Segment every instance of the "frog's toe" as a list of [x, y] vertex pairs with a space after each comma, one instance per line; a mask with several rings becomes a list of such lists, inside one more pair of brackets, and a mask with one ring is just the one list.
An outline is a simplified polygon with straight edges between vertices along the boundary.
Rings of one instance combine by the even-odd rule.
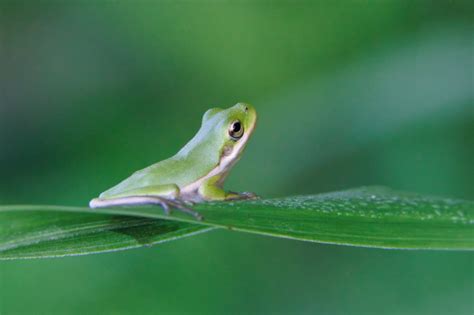
[[260, 199], [260, 197], [256, 194], [252, 192], [243, 192], [241, 194], [240, 192], [240, 196], [242, 197], [242, 199], [254, 200], [255, 199]]
[[189, 202], [184, 201], [180, 199], [174, 199], [172, 200], [168, 200], [167, 203], [172, 207], [184, 213], [189, 214], [193, 216], [198, 220], [203, 220], [204, 218], [201, 214], [193, 210], [194, 209], [189, 208]]
[[229, 192], [228, 195], [225, 200], [231, 201], [232, 200], [250, 200], [259, 199], [260, 197], [254, 193], [250, 192], [234, 193], [236, 192]]

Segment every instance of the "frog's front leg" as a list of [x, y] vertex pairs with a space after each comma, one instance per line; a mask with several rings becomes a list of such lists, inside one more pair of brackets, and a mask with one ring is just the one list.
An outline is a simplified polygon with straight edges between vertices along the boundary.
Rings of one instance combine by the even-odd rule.
[[185, 213], [192, 215], [199, 220], [204, 219], [199, 213], [187, 207], [185, 202], [179, 199], [179, 193], [180, 191], [178, 186], [174, 184], [162, 185], [149, 186], [131, 190], [125, 191], [119, 194], [111, 196], [101, 196], [98, 198], [92, 199], [89, 204], [91, 208], [97, 208], [117, 206], [151, 205], [159, 205], [162, 207], [166, 214], [170, 214], [172, 209], [177, 209]]
[[248, 192], [239, 193], [233, 192], [226, 192], [221, 186], [220, 176], [215, 176], [210, 178], [203, 182], [199, 189], [199, 194], [204, 200], [209, 201], [235, 200], [259, 199], [256, 194]]

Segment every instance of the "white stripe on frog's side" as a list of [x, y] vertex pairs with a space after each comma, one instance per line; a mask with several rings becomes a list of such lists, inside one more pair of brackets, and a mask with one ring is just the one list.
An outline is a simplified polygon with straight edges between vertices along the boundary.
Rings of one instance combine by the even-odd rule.
[[219, 181], [219, 185], [222, 186], [225, 179], [227, 175], [230, 170], [239, 160], [241, 156], [241, 152], [245, 146], [249, 137], [250, 137], [256, 124], [254, 123], [248, 131], [244, 133], [244, 136], [240, 139], [237, 142], [234, 146], [232, 152], [228, 155], [223, 156], [220, 161], [219, 164], [206, 175], [200, 178], [196, 181], [181, 188], [180, 191], [180, 195], [181, 199], [196, 202], [201, 202], [206, 200], [200, 195], [198, 191], [202, 184], [208, 179], [217, 175], [221, 175], [221, 179]]

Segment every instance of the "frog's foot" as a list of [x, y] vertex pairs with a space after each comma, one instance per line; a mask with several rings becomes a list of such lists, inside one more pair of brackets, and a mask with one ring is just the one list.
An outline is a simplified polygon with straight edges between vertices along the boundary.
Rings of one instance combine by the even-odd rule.
[[229, 192], [228, 195], [225, 200], [253, 200], [260, 199], [260, 197], [254, 193], [250, 192], [244, 192], [240, 193], [234, 192]]
[[193, 216], [198, 220], [203, 220], [204, 218], [201, 214], [195, 211], [190, 208], [188, 208], [196, 203], [189, 201], [185, 201], [181, 199], [175, 199], [169, 200], [171, 199], [165, 199], [167, 203], [172, 207], [168, 210], [167, 214], [170, 214], [171, 210], [176, 209], [177, 209], [182, 212], [185, 213], [189, 214]]
[[170, 199], [157, 196], [144, 195], [142, 196], [134, 196], [120, 197], [108, 199], [98, 198], [92, 199], [88, 205], [92, 208], [100, 208], [116, 206], [123, 206], [146, 205], [159, 205], [164, 209], [165, 214], [169, 215], [174, 208], [184, 213], [189, 214], [193, 216], [198, 220], [202, 220], [203, 216], [197, 212], [188, 207], [186, 203], [178, 199]]
[[186, 206], [190, 207], [195, 205], [196, 203], [197, 205], [197, 202], [189, 200], [177, 199], [176, 199], [177, 201]]

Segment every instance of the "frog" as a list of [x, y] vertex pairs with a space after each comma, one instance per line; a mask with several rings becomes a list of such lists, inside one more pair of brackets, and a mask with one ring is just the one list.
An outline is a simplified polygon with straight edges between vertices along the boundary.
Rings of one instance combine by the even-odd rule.
[[173, 156], [138, 171], [109, 189], [101, 193], [98, 197], [91, 200], [89, 204], [90, 208], [97, 208], [121, 206], [150, 205], [161, 205], [166, 215], [170, 214], [172, 209], [176, 209], [193, 216], [200, 221], [204, 217], [190, 207], [196, 203], [215, 201], [244, 200], [260, 198], [254, 193], [246, 192], [241, 193], [224, 190], [223, 185], [231, 170], [240, 159], [256, 127], [257, 119], [257, 113], [254, 107], [249, 104], [240, 102], [226, 109], [216, 107], [208, 110], [203, 115], [201, 125], [194, 137]]

